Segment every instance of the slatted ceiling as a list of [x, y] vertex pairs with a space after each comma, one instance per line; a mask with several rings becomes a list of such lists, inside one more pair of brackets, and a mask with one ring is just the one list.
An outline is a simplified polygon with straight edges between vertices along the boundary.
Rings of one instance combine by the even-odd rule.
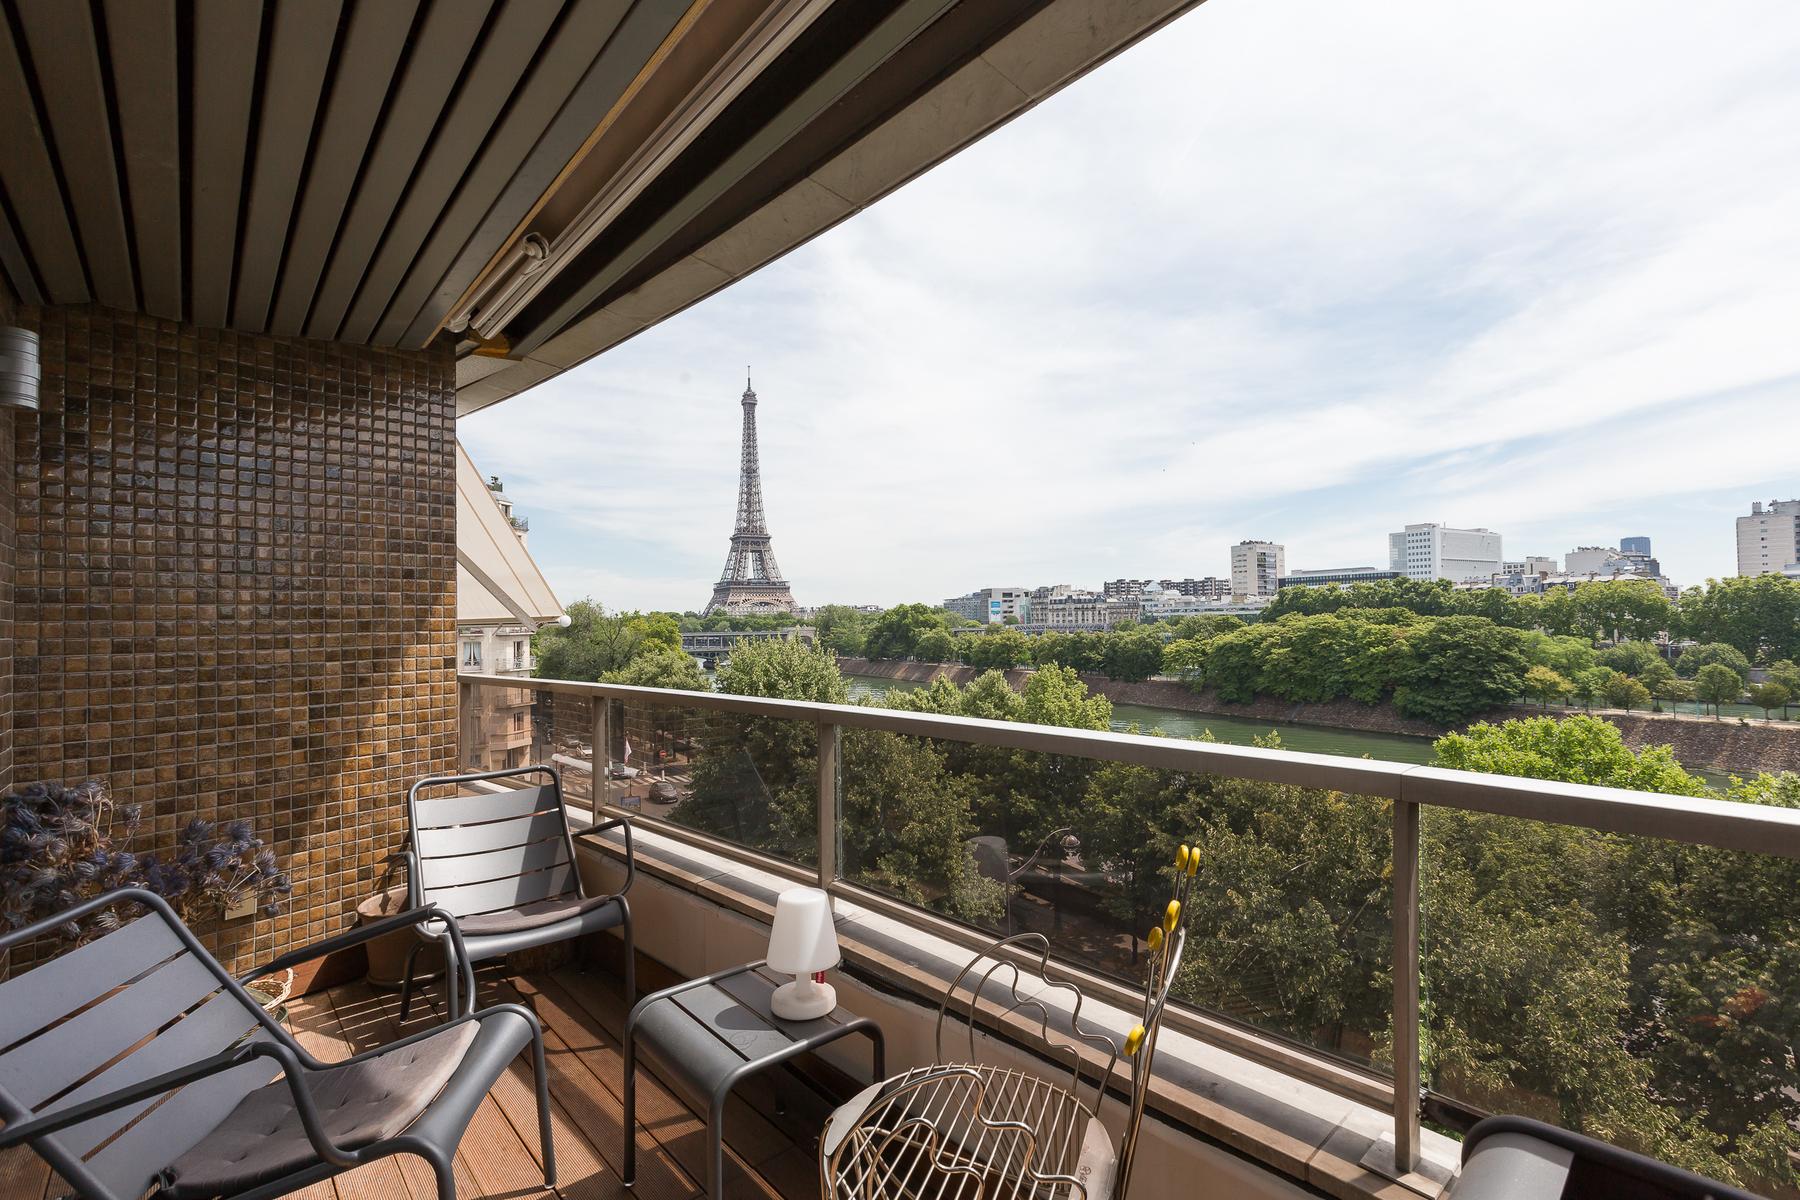
[[341, 340], [359, 343], [369, 341], [415, 255], [446, 207], [509, 100], [529, 72], [563, 6], [561, 0], [509, 0], [489, 28], [394, 217], [337, 337]]
[[102, 303], [125, 309], [136, 308], [136, 291], [119, 178], [115, 165], [113, 136], [96, 32], [89, 7], [64, 0], [21, 0], [16, 8], [49, 122], [51, 138], [63, 173], [94, 292]]
[[424, 889], [424, 903], [441, 905], [454, 916], [461, 917], [510, 910], [524, 905], [567, 895], [577, 890], [575, 873], [569, 865], [522, 876], [463, 886]]
[[[0, 174], [23, 245], [30, 244], [39, 280], [53, 294], [87, 299], [87, 284], [71, 221], [63, 205], [53, 162], [28, 86], [20, 47], [14, 40], [9, 24], [0, 20]], [[15, 289], [22, 294], [37, 287], [29, 272], [19, 272], [8, 263]]]
[[280, 336], [300, 335], [353, 188], [417, 15], [417, 0], [383, 0], [379, 3], [359, 3], [352, 9], [288, 247], [269, 329]]
[[[452, 200], [411, 262], [374, 335], [379, 342], [397, 342], [405, 337], [453, 261], [525, 162], [556, 159], [527, 205], [534, 202], [604, 115], [606, 105], [594, 103], [597, 95], [605, 90], [605, 50], [630, 6], [630, 0], [569, 0], [565, 13], [475, 159]], [[559, 112], [576, 114], [586, 122], [571, 139], [564, 124], [556, 138]], [[489, 240], [478, 272], [500, 243]], [[438, 323], [435, 318], [425, 323], [424, 336], [428, 337]], [[497, 235], [502, 240], [513, 231], [510, 225]], [[665, 7], [678, 13], [681, 6], [672, 2]]]
[[688, 14], [681, 3], [632, 5], [592, 70], [597, 88], [586, 82], [544, 135], [543, 150], [526, 161], [445, 272], [403, 336], [405, 344], [423, 344], [446, 320], [467, 288], [485, 268], [495, 246], [505, 245], [611, 110], [625, 90]]
[[42, 293], [38, 288], [17, 229], [3, 199], [4, 189], [0, 186], [0, 299], [21, 301], [33, 305], [43, 303]]
[[184, 314], [181, 226], [181, 146], [177, 19], [174, 0], [106, 0], [103, 11], [107, 37], [108, 61], [116, 100], [138, 277], [144, 310], [156, 316], [179, 320]]
[[185, 949], [174, 933], [157, 917], [140, 917], [111, 933], [62, 954], [52, 961], [0, 983], [0, 1048], [8, 1047], [47, 1024], [103, 995]]
[[420, 858], [435, 858], [475, 854], [564, 836], [563, 814], [555, 809], [509, 820], [493, 821], [482, 824], [420, 829], [417, 834], [417, 847]]
[[451, 94], [464, 73], [477, 39], [491, 16], [494, 0], [432, 0], [405, 62], [385, 116], [337, 236], [337, 242], [309, 310], [304, 332], [311, 338], [335, 338], [358, 287]]
[[421, 877], [431, 889], [455, 887], [507, 879], [560, 866], [568, 861], [567, 846], [559, 834], [548, 840], [484, 853], [421, 860]]
[[261, 89], [261, 103], [233, 307], [233, 324], [240, 328], [264, 329], [300, 183], [336, 41], [342, 10], [341, 0], [281, 0], [275, 10]]
[[236, 252], [242, 180], [257, 74], [262, 21], [262, 5], [244, 0], [195, 0], [192, 76], [192, 159], [190, 243], [190, 319], [200, 325], [217, 327], [227, 324]]
[[0, 1056], [0, 1086], [29, 1109], [65, 1090], [219, 990], [219, 981], [206, 966], [187, 953], [165, 964], [106, 999]]

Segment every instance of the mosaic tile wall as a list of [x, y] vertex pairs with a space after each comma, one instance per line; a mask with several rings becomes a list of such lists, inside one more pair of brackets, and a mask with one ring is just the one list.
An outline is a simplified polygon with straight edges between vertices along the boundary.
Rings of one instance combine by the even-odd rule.
[[12, 635], [14, 598], [13, 590], [16, 529], [13, 458], [13, 415], [10, 409], [0, 407], [0, 794], [11, 788], [13, 721]]
[[120, 802], [143, 805], [147, 817], [143, 851], [167, 844], [190, 818], [248, 819], [275, 848], [296, 884], [286, 915], [233, 921], [213, 936], [223, 952], [242, 962], [341, 930], [401, 839], [407, 781], [454, 765], [457, 692], [454, 671], [454, 383], [448, 351], [392, 352], [215, 331], [104, 309], [23, 310], [20, 323], [40, 328], [45, 375], [43, 411], [15, 418], [14, 780], [104, 778]]

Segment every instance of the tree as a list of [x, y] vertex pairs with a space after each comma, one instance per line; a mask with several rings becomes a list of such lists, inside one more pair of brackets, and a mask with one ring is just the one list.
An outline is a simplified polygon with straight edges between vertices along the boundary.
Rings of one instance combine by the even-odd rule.
[[1168, 642], [1163, 649], [1162, 672], [1178, 679], [1196, 689], [1203, 686], [1205, 661], [1209, 643], [1203, 640], [1179, 638]]
[[566, 611], [571, 623], [566, 627], [547, 625], [537, 631], [533, 640], [534, 674], [538, 677], [592, 682], [630, 662], [647, 642], [680, 650], [680, 633], [674, 620], [665, 614], [610, 613], [590, 598], [572, 603]]
[[1234, 703], [1247, 703], [1256, 699], [1260, 678], [1259, 654], [1261, 635], [1257, 626], [1216, 638], [1209, 645], [1205, 669], [1205, 682], [1223, 700]]
[[957, 661], [959, 639], [944, 628], [931, 628], [921, 636], [915, 648], [914, 655], [923, 662], [950, 663]]
[[915, 656], [921, 638], [931, 629], [949, 629], [949, 624], [944, 610], [920, 603], [898, 605], [878, 615], [869, 627], [864, 640], [863, 654], [870, 659], [906, 659]]
[[1748, 694], [1750, 702], [1765, 712], [1765, 719], [1771, 719], [1773, 709], [1784, 708], [1791, 700], [1791, 694], [1783, 685], [1773, 682], [1765, 682], [1749, 687]]
[[841, 704], [849, 702], [847, 686], [832, 656], [797, 640], [770, 638], [740, 643], [717, 675], [718, 691], [730, 694]]
[[1709, 580], [1704, 588], [1692, 587], [1682, 594], [1680, 609], [1682, 633], [1698, 641], [1730, 644], [1748, 658], [1789, 659], [1800, 657], [1800, 582], [1774, 574]]
[[868, 613], [847, 605], [825, 605], [816, 610], [812, 619], [818, 641], [836, 655], [849, 657], [860, 656], [865, 652], [863, 642], [872, 619]]
[[1527, 668], [1523, 684], [1523, 691], [1526, 696], [1539, 702], [1541, 708], [1547, 709], [1551, 703], [1560, 703], [1571, 693], [1573, 686], [1569, 680], [1557, 672], [1545, 666], [1534, 664]]
[[1590, 669], [1597, 664], [1597, 656], [1589, 640], [1570, 636], [1556, 636], [1535, 630], [1525, 633], [1525, 651], [1530, 662], [1548, 667], [1571, 680], [1579, 671]]
[[1697, 698], [1694, 682], [1671, 677], [1660, 682], [1654, 691], [1656, 697], [1678, 705], [1682, 702], [1692, 702]]
[[1145, 680], [1159, 671], [1162, 664], [1164, 641], [1160, 635], [1147, 629], [1136, 628], [1111, 633], [1105, 637], [1101, 669], [1107, 677], [1116, 680], [1132, 682]]
[[1723, 643], [1708, 643], [1691, 647], [1680, 655], [1676, 664], [1677, 673], [1684, 678], [1697, 678], [1701, 669], [1710, 664], [1718, 664], [1727, 667], [1738, 676], [1740, 685], [1747, 680], [1751, 664], [1743, 653], [1733, 646]]
[[1608, 681], [1604, 691], [1604, 698], [1607, 705], [1616, 708], [1622, 708], [1629, 712], [1638, 707], [1648, 707], [1652, 698], [1650, 691], [1642, 682], [1627, 675], [1615, 672], [1613, 678]]
[[1582, 704], [1584, 708], [1591, 708], [1596, 701], [1603, 699], [1607, 690], [1619, 673], [1604, 667], [1594, 667], [1576, 673], [1572, 680], [1574, 698]]
[[1596, 639], [1624, 639], [1648, 640], [1669, 629], [1676, 621], [1676, 608], [1658, 584], [1644, 579], [1596, 580], [1578, 585], [1572, 590], [1573, 632]]
[[601, 675], [602, 682], [639, 686], [703, 692], [711, 692], [712, 686], [693, 657], [682, 650], [658, 645], [641, 652], [626, 665]]
[[1029, 638], [1014, 628], [990, 627], [982, 635], [965, 635], [957, 640], [960, 644], [963, 661], [976, 668], [1007, 670], [1030, 660], [1031, 648]]
[[1783, 706], [1784, 718], [1787, 714], [1787, 707], [1800, 699], [1800, 666], [1790, 660], [1781, 660], [1771, 665], [1766, 672], [1767, 681], [1778, 684], [1788, 691], [1790, 699]]
[[1451, 769], [1695, 796], [1708, 795], [1706, 782], [1683, 769], [1669, 746], [1658, 746], [1635, 752], [1625, 745], [1620, 728], [1602, 719], [1578, 714], [1563, 718], [1536, 717], [1475, 724], [1464, 732], [1447, 734], [1436, 741], [1437, 764]]
[[1598, 656], [1600, 664], [1630, 676], [1638, 677], [1664, 663], [1662, 656], [1654, 644], [1642, 641], [1625, 641], [1601, 651]]
[[1395, 707], [1403, 714], [1450, 725], [1507, 704], [1522, 694], [1526, 664], [1521, 633], [1478, 617], [1445, 617], [1411, 630], [1406, 637], [1394, 695]]
[[1720, 715], [1720, 707], [1724, 703], [1737, 701], [1742, 693], [1744, 685], [1743, 677], [1726, 665], [1714, 662], [1700, 667], [1695, 679], [1696, 693], [1700, 700], [1713, 705], [1715, 716]]

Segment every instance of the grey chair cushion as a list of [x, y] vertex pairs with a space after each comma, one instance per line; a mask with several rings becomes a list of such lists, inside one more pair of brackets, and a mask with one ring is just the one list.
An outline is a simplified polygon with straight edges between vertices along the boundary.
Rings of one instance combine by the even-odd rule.
[[[342, 1149], [356, 1149], [393, 1136], [405, 1130], [441, 1092], [476, 1037], [479, 1022], [467, 1021], [417, 1042], [359, 1062], [308, 1074], [305, 1080], [329, 1137]], [[318, 1158], [302, 1126], [287, 1082], [280, 1079], [246, 1096], [224, 1121], [166, 1169], [164, 1192], [173, 1200], [189, 1200], [238, 1193], [318, 1162]]]
[[459, 918], [458, 925], [467, 938], [517, 933], [554, 924], [601, 908], [615, 901], [612, 896], [584, 898], [572, 893], [566, 896], [529, 903], [510, 910]]

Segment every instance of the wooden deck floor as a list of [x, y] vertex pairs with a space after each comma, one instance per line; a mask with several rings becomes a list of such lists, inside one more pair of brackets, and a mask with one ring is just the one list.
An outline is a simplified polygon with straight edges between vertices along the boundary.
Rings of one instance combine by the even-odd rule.
[[[701, 1194], [706, 1148], [704, 1122], [639, 1058], [638, 1184], [627, 1190], [619, 1181], [623, 1145], [620, 1035], [626, 1010], [614, 975], [599, 969], [560, 968], [512, 975], [493, 967], [478, 976], [482, 1004], [513, 1000], [536, 1011], [545, 1027], [559, 1182], [553, 1191], [542, 1187], [535, 1099], [528, 1056], [519, 1057], [477, 1112], [456, 1156], [458, 1200], [606, 1200], [635, 1196], [643, 1200], [677, 1200]], [[816, 1088], [795, 1076], [779, 1076], [749, 1082], [727, 1112], [727, 1194], [735, 1200], [812, 1197], [817, 1195], [816, 1136], [831, 1106]], [[381, 1044], [441, 1019], [441, 1012], [416, 1004], [409, 1022], [400, 1023], [398, 997], [357, 982], [303, 998], [291, 1007], [290, 1026], [315, 1055], [331, 1061]], [[430, 1171], [418, 1160], [403, 1157], [377, 1162], [295, 1194], [307, 1200], [425, 1200], [436, 1195]], [[0, 1197], [58, 1197], [64, 1192], [34, 1155], [0, 1154]], [[669, 981], [652, 978], [644, 986], [659, 987]]]

